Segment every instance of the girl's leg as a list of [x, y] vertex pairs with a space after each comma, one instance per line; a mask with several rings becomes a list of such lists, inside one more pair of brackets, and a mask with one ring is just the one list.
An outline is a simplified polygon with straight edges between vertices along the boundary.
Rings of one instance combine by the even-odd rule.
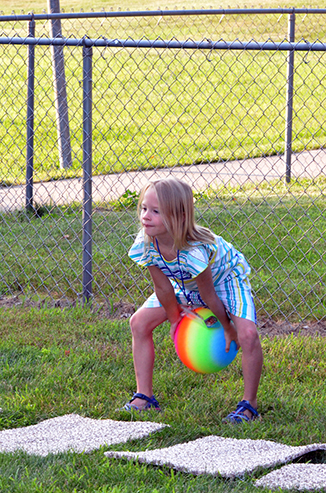
[[[137, 385], [137, 392], [144, 394], [150, 398], [153, 394], [152, 384], [154, 361], [155, 357], [152, 333], [155, 328], [167, 319], [165, 310], [161, 307], [151, 308], [145, 308], [141, 307], [130, 319], [130, 326], [132, 334], [132, 345], [135, 373]], [[146, 405], [146, 401], [137, 398], [131, 402], [140, 409]]]
[[[262, 370], [263, 358], [262, 350], [257, 330], [255, 323], [249, 320], [231, 315], [233, 321], [238, 334], [239, 343], [242, 349], [242, 367], [244, 382], [244, 389], [243, 400], [248, 400], [252, 407], [257, 408], [257, 393]], [[245, 413], [251, 418], [251, 412], [246, 410]]]

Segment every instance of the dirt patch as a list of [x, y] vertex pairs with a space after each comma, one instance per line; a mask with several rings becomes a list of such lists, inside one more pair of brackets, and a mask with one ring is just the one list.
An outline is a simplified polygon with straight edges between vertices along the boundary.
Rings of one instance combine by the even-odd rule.
[[120, 303], [115, 303], [112, 308], [112, 309], [107, 306], [105, 306], [101, 307], [98, 313], [99, 313], [100, 318], [115, 319], [129, 319], [134, 312], [135, 314], [135, 307], [133, 304], [124, 302], [118, 302]]
[[24, 296], [17, 295], [15, 296], [6, 296], [0, 297], [0, 308], [12, 308], [16, 307], [33, 308], [42, 308], [46, 306], [50, 308], [70, 308], [76, 306], [76, 302], [67, 300], [56, 300], [58, 301], [44, 299], [40, 301], [35, 301], [31, 298]]
[[[71, 308], [76, 307], [77, 303], [76, 301], [70, 301], [66, 299], [52, 300], [48, 299], [44, 299], [40, 301], [34, 301], [34, 299], [23, 296], [17, 295], [15, 296], [6, 296], [0, 297], [0, 308], [10, 309], [15, 307], [28, 308], [35, 308], [40, 309], [44, 307], [64, 309], [65, 308]], [[94, 312], [99, 318], [116, 319], [127, 319], [135, 312], [135, 308], [134, 304], [123, 302], [114, 303], [112, 307], [106, 304], [98, 305], [94, 308]]]
[[314, 336], [321, 336], [326, 337], [326, 321], [305, 321], [298, 323], [292, 323], [285, 321], [276, 321], [272, 319], [258, 319], [258, 326], [261, 337], [267, 337], [284, 336], [288, 335], [292, 333], [295, 335]]
[[[316, 321], [305, 321], [297, 323], [292, 323], [282, 320], [276, 320], [269, 318], [260, 318], [258, 321], [258, 326], [261, 337], [268, 337], [285, 336], [291, 334], [309, 336], [321, 336], [326, 337], [326, 320]], [[76, 306], [76, 301], [62, 300], [55, 301], [51, 300], [34, 301], [31, 299], [19, 295], [15, 296], [0, 297], [0, 308], [5, 308], [9, 309], [14, 307], [37, 308], [41, 308], [46, 305], [47, 307], [63, 309], [64, 308], [71, 308]], [[135, 312], [135, 305], [125, 302], [118, 302], [112, 306], [105, 305], [99, 306], [94, 310], [94, 314], [101, 319], [109, 319], [114, 320], [129, 319], [131, 315]]]

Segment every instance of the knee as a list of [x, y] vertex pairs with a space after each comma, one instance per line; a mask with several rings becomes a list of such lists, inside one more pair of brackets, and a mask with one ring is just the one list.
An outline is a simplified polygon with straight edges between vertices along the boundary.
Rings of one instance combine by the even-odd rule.
[[142, 336], [149, 334], [153, 330], [146, 321], [142, 315], [139, 311], [136, 311], [131, 317], [129, 322], [131, 331], [133, 337]]
[[256, 326], [252, 323], [253, 324], [248, 324], [244, 327], [242, 329], [238, 334], [240, 344], [242, 348], [246, 348], [250, 350], [252, 350], [260, 346], [260, 341], [258, 333]]
[[140, 318], [137, 311], [131, 317], [129, 322], [131, 331], [134, 336], [138, 331], [140, 327]]

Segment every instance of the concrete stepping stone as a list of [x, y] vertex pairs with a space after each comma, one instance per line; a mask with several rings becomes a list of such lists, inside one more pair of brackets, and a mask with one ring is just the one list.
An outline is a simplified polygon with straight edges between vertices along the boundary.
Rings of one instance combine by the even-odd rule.
[[0, 452], [14, 452], [18, 450], [22, 450], [30, 454], [45, 456], [51, 453], [55, 454], [63, 452], [72, 451], [80, 453], [92, 451], [101, 447], [101, 446], [127, 442], [129, 440], [142, 438], [165, 427], [168, 425], [152, 422], [128, 422], [109, 420], [102, 420], [87, 418], [74, 414], [70, 414], [45, 420], [35, 425], [19, 428], [0, 431]]
[[111, 451], [105, 452], [106, 457], [124, 458], [141, 462], [170, 467], [176, 470], [196, 475], [203, 474], [220, 475], [226, 478], [242, 477], [245, 473], [251, 473], [259, 467], [270, 468], [280, 464], [289, 462], [309, 452], [320, 450], [326, 450], [326, 444], [315, 444], [300, 446], [290, 446], [270, 441], [261, 440], [225, 438], [217, 436], [207, 436], [193, 441], [164, 448], [137, 452], [121, 451]]

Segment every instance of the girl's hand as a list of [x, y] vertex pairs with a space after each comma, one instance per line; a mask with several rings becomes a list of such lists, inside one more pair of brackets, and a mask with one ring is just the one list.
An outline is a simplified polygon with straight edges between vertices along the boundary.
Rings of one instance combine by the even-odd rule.
[[[192, 314], [192, 310], [188, 307], [190, 306], [182, 305], [178, 305], [179, 313], [179, 317], [175, 322], [171, 322], [170, 333], [171, 338], [174, 342], [174, 337], [176, 329], [177, 329], [178, 325], [183, 317], [187, 315]], [[193, 317], [196, 317], [196, 315], [197, 314], [193, 313]]]
[[240, 348], [237, 332], [234, 327], [233, 322], [232, 324], [231, 320], [227, 326], [224, 326], [224, 332], [226, 344], [226, 349], [225, 347], [226, 352], [229, 352], [231, 342], [234, 341], [236, 342], [237, 348], [238, 349]]
[[178, 325], [180, 321], [181, 317], [176, 322], [172, 323], [171, 322], [170, 331], [170, 336], [173, 342], [174, 342], [174, 336]]

